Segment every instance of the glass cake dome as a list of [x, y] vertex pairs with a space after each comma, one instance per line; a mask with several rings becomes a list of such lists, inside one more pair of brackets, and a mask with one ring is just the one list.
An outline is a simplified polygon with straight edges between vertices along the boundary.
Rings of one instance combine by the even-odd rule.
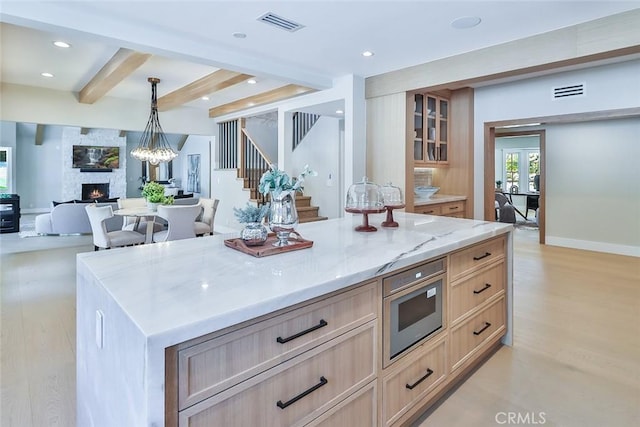
[[383, 198], [378, 185], [372, 182], [368, 181], [367, 177], [363, 177], [363, 181], [351, 185], [348, 190], [347, 195], [345, 209], [348, 211], [356, 213], [371, 212], [373, 213], [382, 211], [384, 206], [383, 202]]

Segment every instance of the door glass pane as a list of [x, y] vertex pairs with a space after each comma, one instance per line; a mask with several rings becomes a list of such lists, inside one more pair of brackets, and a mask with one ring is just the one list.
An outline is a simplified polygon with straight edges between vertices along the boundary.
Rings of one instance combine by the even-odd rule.
[[414, 141], [414, 160], [419, 161], [423, 161], [424, 159], [423, 146], [423, 142], [421, 141], [416, 141], [418, 140]]
[[448, 101], [442, 100], [440, 100], [440, 119], [445, 120], [449, 119], [448, 118]]
[[448, 141], [447, 126], [447, 121], [440, 121], [439, 125], [440, 129], [439, 141], [447, 143], [446, 142]]
[[427, 150], [428, 160], [431, 161], [435, 161], [436, 159], [436, 144], [432, 142], [428, 142], [427, 145]]
[[511, 193], [511, 186], [519, 186], [519, 153], [514, 152], [512, 153], [507, 153], [505, 161], [506, 169], [506, 191]]
[[539, 183], [540, 161], [540, 152], [528, 152], [528, 191], [539, 191]]

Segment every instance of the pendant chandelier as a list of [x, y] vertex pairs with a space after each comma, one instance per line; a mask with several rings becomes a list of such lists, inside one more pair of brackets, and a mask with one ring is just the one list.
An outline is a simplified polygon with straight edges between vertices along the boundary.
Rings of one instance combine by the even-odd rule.
[[161, 162], [169, 162], [179, 155], [171, 148], [159, 122], [157, 103], [157, 94], [156, 85], [160, 82], [160, 78], [149, 77], [148, 80], [151, 84], [152, 91], [151, 94], [151, 113], [149, 119], [138, 146], [131, 151], [131, 155], [135, 158], [141, 161], [147, 161], [153, 165], [157, 165]]

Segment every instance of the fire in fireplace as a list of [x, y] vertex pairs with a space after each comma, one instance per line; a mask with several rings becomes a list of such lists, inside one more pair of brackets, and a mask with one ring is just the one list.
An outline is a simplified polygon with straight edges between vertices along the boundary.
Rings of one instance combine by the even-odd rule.
[[109, 183], [94, 183], [90, 184], [82, 184], [82, 200], [93, 200], [105, 198], [108, 198], [109, 192]]

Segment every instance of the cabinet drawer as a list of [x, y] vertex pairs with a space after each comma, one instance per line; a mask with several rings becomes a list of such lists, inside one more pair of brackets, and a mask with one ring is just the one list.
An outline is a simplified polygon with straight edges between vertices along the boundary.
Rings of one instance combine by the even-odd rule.
[[443, 204], [441, 207], [441, 215], [449, 216], [453, 216], [457, 214], [463, 214], [465, 209], [465, 201], [457, 201], [459, 202], [454, 202]]
[[441, 205], [426, 205], [424, 206], [416, 206], [414, 210], [415, 210], [416, 213], [434, 215], [441, 215], [442, 212]]
[[374, 381], [344, 401], [340, 403], [306, 426], [311, 427], [335, 427], [339, 426], [360, 427], [371, 427], [377, 425], [377, 411], [376, 402], [377, 398], [376, 389], [376, 381]]
[[451, 339], [451, 370], [454, 370], [471, 357], [475, 350], [496, 337], [504, 334], [505, 330], [505, 313], [506, 309], [504, 296], [490, 305], [485, 309], [462, 324], [458, 327], [454, 327], [450, 335]]
[[310, 422], [327, 410], [371, 381], [375, 378], [375, 359], [374, 352], [377, 331], [374, 320], [242, 383], [206, 400], [179, 412], [179, 427], [236, 426], [262, 426], [267, 427], [300, 426]]
[[502, 262], [499, 264], [485, 268], [467, 279], [451, 284], [450, 304], [450, 322], [455, 323], [462, 316], [471, 310], [477, 307], [490, 298], [504, 289], [506, 275], [505, 264]]
[[179, 351], [178, 356], [178, 401], [179, 409], [184, 409], [252, 376], [376, 317], [376, 293], [375, 282], [336, 296], [292, 311], [262, 322]]
[[[401, 416], [426, 395], [445, 378], [445, 342], [443, 339], [438, 345], [426, 351], [421, 348], [415, 349], [410, 357], [402, 361], [401, 366], [395, 367], [392, 373], [384, 377], [382, 386], [383, 418], [385, 427], [391, 425]], [[426, 343], [423, 347], [428, 348]]]
[[481, 243], [455, 253], [450, 256], [450, 280], [455, 280], [459, 277], [496, 260], [504, 257], [505, 251], [505, 244], [506, 240], [503, 236], [486, 242]]

